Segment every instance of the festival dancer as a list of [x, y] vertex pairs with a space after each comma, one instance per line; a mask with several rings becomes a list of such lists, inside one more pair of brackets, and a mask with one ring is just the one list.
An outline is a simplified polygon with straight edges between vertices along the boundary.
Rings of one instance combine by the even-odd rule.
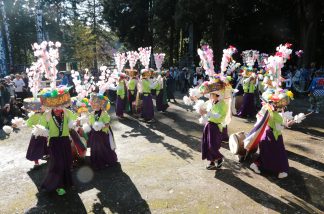
[[69, 128], [72, 128], [73, 124], [76, 119], [76, 115], [71, 111], [65, 108], [65, 106], [69, 106], [71, 101], [68, 88], [62, 88], [58, 89], [44, 90], [41, 93], [41, 101], [45, 108], [46, 107], [50, 109], [41, 116], [40, 124], [49, 130], [49, 153], [50, 157], [49, 162], [47, 175], [46, 175], [41, 187], [47, 191], [56, 191], [58, 195], [63, 195], [67, 192], [65, 190], [73, 185], [71, 172], [72, 162], [72, 156], [70, 134]]
[[[289, 60], [291, 52], [291, 44], [287, 44], [278, 46], [276, 56], [270, 56], [266, 62], [267, 75], [264, 81], [268, 86], [266, 91], [262, 95], [262, 97], [264, 104], [257, 116], [258, 121], [255, 127], [264, 127], [263, 132], [260, 130], [261, 138], [259, 142], [259, 149], [260, 153], [257, 161], [251, 164], [250, 168], [256, 172], [267, 171], [276, 174], [280, 178], [284, 178], [288, 176], [289, 164], [283, 141], [282, 133], [281, 132], [284, 127], [289, 127], [295, 123], [300, 123], [306, 116], [302, 113], [293, 117], [291, 112], [284, 112], [285, 107], [288, 105], [293, 96], [292, 92], [280, 88], [281, 82], [281, 69], [288, 58]], [[245, 140], [244, 139], [245, 148], [253, 147], [253, 140], [249, 143], [248, 139], [253, 139], [253, 130]]]
[[246, 116], [254, 117], [256, 113], [255, 98], [254, 91], [255, 93], [256, 87], [256, 82], [257, 84], [256, 78], [257, 78], [255, 74], [251, 69], [252, 68], [248, 68], [248, 69], [243, 71], [243, 80], [242, 78], [244, 94], [243, 97], [243, 103], [237, 114], [240, 117], [248, 117]]
[[165, 112], [166, 110], [169, 106], [167, 100], [167, 90], [166, 85], [165, 72], [159, 72], [159, 75], [156, 81], [156, 88], [155, 86], [156, 94], [156, 107], [157, 111], [160, 111]]
[[274, 89], [270, 89], [265, 92], [262, 95], [263, 100], [267, 103], [263, 107], [258, 114], [258, 121], [261, 121], [265, 114], [269, 114], [269, 118], [266, 125], [267, 125], [259, 143], [259, 149], [260, 153], [258, 158], [256, 162], [252, 163], [250, 167], [258, 174], [263, 170], [277, 174], [278, 178], [284, 178], [288, 176], [289, 167], [287, 154], [285, 149], [282, 134], [281, 132], [285, 125], [288, 127], [293, 124], [293, 118], [287, 113], [283, 113], [283, 110], [285, 107], [293, 97], [292, 92], [280, 89], [272, 90]]
[[122, 118], [124, 117], [123, 112], [124, 114], [125, 107], [128, 102], [127, 103], [126, 96], [127, 90], [126, 85], [125, 78], [126, 80], [126, 75], [123, 73], [119, 73], [118, 84], [116, 89], [117, 91], [116, 108], [116, 113], [117, 117]]
[[26, 123], [28, 127], [34, 128], [32, 134], [27, 151], [26, 158], [31, 161], [34, 161], [34, 169], [36, 169], [40, 166], [39, 163], [39, 159], [41, 159], [48, 155], [48, 149], [47, 144], [48, 140], [46, 130], [45, 133], [41, 130], [45, 130], [36, 125], [38, 125], [43, 112], [43, 108], [38, 111], [33, 111], [28, 114], [29, 117]]
[[114, 165], [117, 161], [117, 155], [115, 151], [116, 147], [112, 130], [109, 124], [110, 122], [110, 117], [106, 110], [109, 105], [109, 101], [107, 97], [102, 95], [92, 93], [90, 102], [93, 111], [89, 117], [89, 123], [92, 128], [89, 134], [89, 138], [88, 143], [90, 146], [90, 154], [91, 154], [90, 158], [92, 167], [97, 170], [101, 169], [105, 167]]
[[130, 105], [130, 112], [131, 114], [135, 112], [132, 112], [136, 110], [137, 109], [133, 109], [133, 103], [134, 103], [136, 99], [137, 89], [137, 70], [131, 69], [125, 69], [126, 74], [128, 75], [130, 79], [129, 80], [127, 83], [127, 95], [128, 101]]
[[153, 119], [154, 117], [154, 109], [151, 92], [151, 89], [156, 87], [156, 83], [151, 84], [149, 80], [150, 73], [149, 70], [145, 69], [142, 69], [141, 72], [141, 79], [139, 82], [139, 87], [138, 85], [140, 96], [142, 99], [142, 119], [143, 117], [145, 121], [149, 121]]
[[210, 163], [206, 168], [210, 170], [222, 167], [223, 157], [219, 150], [221, 146], [223, 125], [226, 115], [228, 111], [228, 106], [223, 99], [224, 97], [225, 84], [219, 78], [215, 78], [215, 79], [208, 83], [203, 85], [201, 90], [204, 94], [209, 93], [210, 95], [209, 101], [204, 104], [205, 108], [204, 107], [199, 109], [200, 114], [205, 116], [208, 121], [204, 128], [202, 140], [202, 158], [203, 160], [207, 159]]

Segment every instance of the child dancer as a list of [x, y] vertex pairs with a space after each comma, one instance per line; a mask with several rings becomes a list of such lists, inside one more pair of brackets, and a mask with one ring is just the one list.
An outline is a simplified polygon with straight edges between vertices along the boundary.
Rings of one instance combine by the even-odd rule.
[[109, 124], [110, 120], [110, 117], [106, 111], [106, 107], [109, 102], [107, 97], [100, 95], [96, 94], [92, 94], [91, 97], [91, 101], [90, 101], [93, 111], [89, 116], [89, 122], [92, 128], [89, 134], [89, 138], [88, 143], [90, 146], [90, 151], [91, 155], [90, 157], [91, 163], [94, 169], [101, 169], [107, 166], [114, 165], [117, 161], [117, 155], [115, 151], [116, 147], [114, 140], [113, 133]]
[[202, 144], [202, 158], [203, 160], [207, 159], [210, 163], [206, 168], [210, 170], [222, 167], [223, 157], [219, 150], [221, 145], [222, 140], [222, 136], [223, 126], [228, 110], [228, 106], [224, 100], [223, 101], [224, 96], [225, 84], [221, 81], [219, 79], [215, 79], [213, 83], [209, 82], [207, 86], [205, 84], [204, 94], [210, 93], [210, 97], [208, 101], [204, 104], [205, 108], [204, 107], [199, 110], [200, 114], [205, 117], [208, 121], [205, 126], [203, 131]]
[[[36, 126], [33, 130], [33, 131], [27, 151], [26, 158], [31, 161], [34, 161], [34, 169], [37, 169], [39, 166], [39, 159], [42, 159], [44, 156], [48, 155], [48, 151], [47, 142], [48, 140], [46, 136], [42, 136], [42, 132]], [[42, 111], [38, 111], [40, 112], [30, 112], [28, 116], [29, 116], [29, 118], [26, 123], [28, 127], [32, 127], [38, 125], [40, 121], [40, 119], [42, 115]]]
[[73, 122], [76, 118], [74, 114], [70, 110], [61, 107], [57, 107], [47, 112], [45, 112], [41, 119], [41, 125], [49, 129], [49, 153], [50, 157], [49, 162], [49, 168], [47, 174], [43, 183], [42, 188], [48, 191], [52, 191], [56, 190], [59, 195], [65, 195], [65, 189], [71, 187], [73, 183], [71, 174], [72, 160], [71, 141], [69, 137], [69, 127]]

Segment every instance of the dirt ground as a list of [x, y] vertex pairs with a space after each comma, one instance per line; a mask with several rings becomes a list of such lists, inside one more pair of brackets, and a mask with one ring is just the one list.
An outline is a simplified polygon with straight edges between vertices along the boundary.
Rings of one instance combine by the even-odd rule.
[[[145, 123], [129, 116], [121, 120], [116, 119], [113, 109], [109, 112], [112, 117], [112, 126], [117, 144], [117, 152], [120, 164], [116, 166], [100, 171], [91, 171], [88, 157], [85, 164], [73, 170], [76, 188], [68, 191], [66, 195], [62, 197], [52, 194], [37, 192], [46, 171], [46, 161], [39, 170], [29, 170], [34, 164], [25, 158], [31, 130], [23, 127], [18, 133], [12, 133], [10, 137], [0, 140], [0, 187], [1, 191], [0, 200], [0, 214], [23, 213], [175, 213], [320, 213], [324, 211], [324, 114], [312, 114], [301, 124], [297, 124], [293, 128], [284, 130], [283, 135], [289, 159], [290, 169], [288, 178], [281, 180], [272, 175], [265, 174], [257, 175], [248, 168], [249, 163], [239, 163], [234, 155], [230, 153], [227, 142], [222, 145], [221, 152], [226, 157], [222, 169], [215, 171], [209, 171], [205, 169], [207, 162], [201, 160], [200, 143], [203, 126], [198, 123], [198, 115], [185, 105], [184, 106], [179, 95], [178, 104], [171, 103], [167, 113], [155, 113], [156, 122], [150, 123]], [[252, 130], [253, 122], [234, 117], [229, 127], [229, 133]], [[306, 98], [298, 98], [292, 102], [290, 108], [296, 113], [305, 112], [308, 106]]]

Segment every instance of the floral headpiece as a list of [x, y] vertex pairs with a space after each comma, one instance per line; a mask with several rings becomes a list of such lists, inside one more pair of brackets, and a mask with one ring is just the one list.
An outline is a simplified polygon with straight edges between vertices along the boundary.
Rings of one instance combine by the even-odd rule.
[[78, 113], [88, 112], [90, 109], [91, 108], [88, 98], [84, 98], [80, 100], [75, 97], [72, 97], [71, 100], [72, 105], [71, 103], [71, 105], [74, 110]]
[[92, 93], [90, 97], [90, 104], [93, 109], [101, 108], [99, 109], [103, 110], [109, 110], [110, 108], [110, 102], [107, 96], [105, 96], [101, 94]]
[[280, 108], [287, 106], [293, 98], [293, 94], [291, 91], [279, 88], [275, 89], [271, 89], [269, 88], [262, 94], [262, 98], [264, 102], [272, 104], [277, 107]]
[[70, 105], [71, 105], [71, 100], [69, 92], [70, 87], [62, 86], [54, 89], [46, 88], [44, 89], [39, 93], [40, 97], [41, 104], [45, 107], [49, 108], [66, 107]]

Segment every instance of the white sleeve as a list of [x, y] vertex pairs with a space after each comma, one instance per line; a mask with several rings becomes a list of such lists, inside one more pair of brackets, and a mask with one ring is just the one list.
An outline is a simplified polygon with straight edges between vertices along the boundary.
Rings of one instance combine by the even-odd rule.
[[109, 85], [108, 89], [111, 90], [115, 91], [119, 88], [118, 87], [113, 85]]

